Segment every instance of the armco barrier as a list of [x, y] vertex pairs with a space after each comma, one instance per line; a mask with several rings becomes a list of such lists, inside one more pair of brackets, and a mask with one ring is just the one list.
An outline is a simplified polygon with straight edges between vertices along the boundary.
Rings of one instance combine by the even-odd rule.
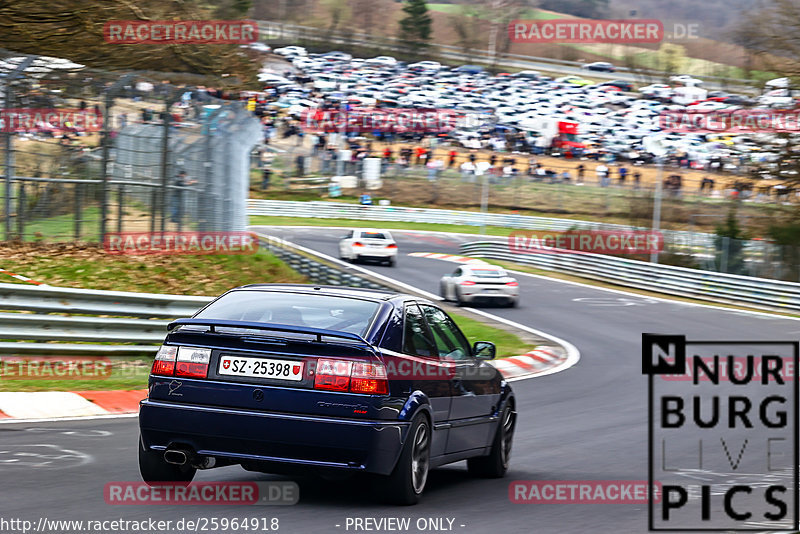
[[[189, 316], [213, 299], [206, 297], [62, 288], [16, 284], [0, 284], [0, 310], [17, 310], [29, 313], [0, 313], [0, 339], [15, 341], [0, 342], [0, 354], [73, 355], [153, 355], [166, 334], [167, 321], [162, 319]], [[119, 345], [98, 344], [111, 342]], [[72, 343], [50, 343], [56, 341]]]
[[679, 296], [740, 305], [763, 309], [790, 312], [800, 312], [800, 284], [663, 265], [603, 255], [570, 253], [551, 254], [539, 253], [512, 253], [507, 245], [484, 241], [461, 244], [460, 251], [466, 256], [507, 261], [576, 275], [619, 285]]
[[[66, 355], [99, 355], [116, 356], [153, 355], [164, 338], [169, 319], [191, 316], [210, 301], [213, 297], [171, 295], [34, 286], [19, 284], [0, 284], [0, 332], [0, 339], [12, 341], [0, 341], [0, 354]], [[360, 273], [350, 272], [344, 267], [331, 265], [319, 258], [310, 250], [271, 236], [259, 236], [260, 243], [314, 283], [329, 285], [343, 285], [376, 289], [390, 289], [378, 281]], [[8, 313], [9, 310], [18, 310], [25, 313]]]
[[[561, 231], [571, 229], [618, 230], [630, 230], [630, 226], [567, 219], [452, 210], [387, 206], [365, 206], [353, 204], [318, 201], [309, 202], [252, 199], [248, 200], [248, 216], [275, 216], [329, 219], [333, 218], [380, 221], [431, 223], [476, 226], [484, 225], [520, 229]], [[713, 247], [713, 235], [702, 233], [664, 230], [664, 243], [680, 247]]]

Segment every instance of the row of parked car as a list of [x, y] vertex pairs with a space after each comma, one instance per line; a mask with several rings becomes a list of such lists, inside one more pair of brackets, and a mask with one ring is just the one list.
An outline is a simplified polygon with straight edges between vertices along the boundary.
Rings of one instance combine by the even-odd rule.
[[[469, 115], [462, 127], [448, 134], [467, 148], [490, 147], [490, 136], [485, 135], [487, 131], [515, 131], [527, 136], [532, 146], [544, 137], [546, 147], [559, 132], [555, 124], [575, 124], [577, 129], [570, 131], [570, 144], [609, 153], [620, 159], [651, 154], [655, 145], [687, 155], [695, 167], [704, 167], [713, 161], [724, 161], [723, 166], [732, 171], [746, 164], [775, 161], [784, 141], [768, 132], [735, 135], [663, 132], [660, 116], [667, 112], [733, 110], [756, 105], [762, 106], [764, 101], [738, 94], [701, 91], [702, 81], [686, 75], [672, 77], [669, 84], [652, 84], [635, 90], [630, 82], [619, 80], [596, 82], [572, 75], [554, 79], [532, 70], [493, 75], [479, 66], [469, 65], [450, 67], [435, 61], [405, 63], [387, 55], [362, 59], [343, 52], [311, 54], [301, 47], [291, 46], [274, 50], [292, 63], [293, 77], [264, 73], [264, 81], [279, 89], [280, 97], [271, 104], [295, 114], [317, 107], [336, 107], [345, 102], [352, 107], [403, 107], [449, 109]], [[701, 101], [673, 102], [677, 93], [690, 100], [696, 93], [705, 96]]]

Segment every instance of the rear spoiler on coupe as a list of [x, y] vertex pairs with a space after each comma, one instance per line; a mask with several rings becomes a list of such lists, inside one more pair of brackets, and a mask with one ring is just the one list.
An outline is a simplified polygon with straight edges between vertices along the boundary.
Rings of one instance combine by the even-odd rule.
[[197, 326], [208, 326], [210, 332], [215, 332], [215, 327], [240, 328], [245, 328], [313, 335], [317, 336], [316, 342], [322, 342], [322, 337], [332, 337], [357, 341], [366, 345], [370, 344], [361, 336], [354, 333], [302, 326], [299, 326], [271, 323], [228, 320], [212, 319], [201, 319], [188, 318], [184, 319], [178, 319], [169, 323], [167, 327], [167, 331], [172, 331], [175, 327], [196, 325]]

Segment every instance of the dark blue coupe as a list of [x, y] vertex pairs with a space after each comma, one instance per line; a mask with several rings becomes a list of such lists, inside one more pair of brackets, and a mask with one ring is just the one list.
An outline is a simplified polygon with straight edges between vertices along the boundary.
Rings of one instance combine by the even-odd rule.
[[470, 473], [485, 477], [503, 477], [508, 466], [516, 418], [515, 400], [510, 386], [488, 361], [495, 357], [495, 346], [487, 341], [470, 345], [460, 329], [444, 311], [431, 302], [404, 294], [352, 288], [265, 284], [244, 286], [225, 293], [190, 318], [174, 321], [151, 369], [148, 399], [141, 401], [139, 457], [140, 473], [147, 483], [174, 482], [190, 483], [197, 469], [239, 464], [246, 470], [274, 473], [288, 473], [304, 470], [369, 473], [376, 476], [387, 500], [399, 504], [416, 504], [424, 489], [430, 468], [466, 459]]

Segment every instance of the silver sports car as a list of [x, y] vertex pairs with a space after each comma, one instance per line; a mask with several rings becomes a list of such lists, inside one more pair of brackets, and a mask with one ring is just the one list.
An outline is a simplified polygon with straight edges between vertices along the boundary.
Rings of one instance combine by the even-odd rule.
[[502, 268], [486, 264], [484, 265], [461, 265], [452, 273], [441, 278], [440, 285], [440, 296], [447, 301], [454, 301], [459, 304], [480, 302], [503, 303], [512, 307], [517, 305], [519, 298], [519, 283]]

